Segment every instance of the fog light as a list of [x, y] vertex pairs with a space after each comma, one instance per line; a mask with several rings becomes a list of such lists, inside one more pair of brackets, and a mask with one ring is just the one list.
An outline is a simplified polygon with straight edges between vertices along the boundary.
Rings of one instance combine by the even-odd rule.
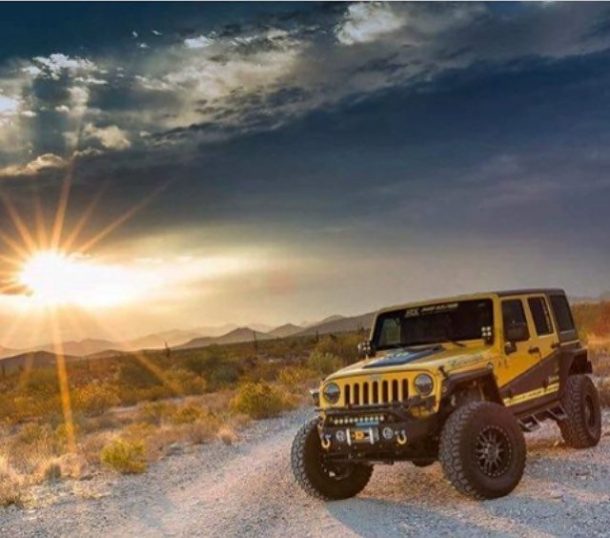
[[342, 430], [338, 430], [335, 434], [336, 440], [340, 443], [344, 443], [346, 440], [346, 435], [344, 431]]
[[389, 427], [384, 427], [382, 431], [382, 434], [385, 440], [391, 440], [392, 439], [394, 435], [394, 431]]

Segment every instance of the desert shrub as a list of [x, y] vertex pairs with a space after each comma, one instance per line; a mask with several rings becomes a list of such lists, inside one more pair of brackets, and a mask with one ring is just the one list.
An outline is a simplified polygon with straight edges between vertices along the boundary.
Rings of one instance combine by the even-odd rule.
[[53, 461], [51, 462], [47, 462], [44, 466], [42, 472], [42, 480], [46, 482], [50, 482], [60, 480], [62, 475], [61, 468], [57, 462]]
[[51, 428], [46, 425], [42, 425], [35, 423], [28, 423], [21, 428], [16, 439], [19, 443], [29, 445], [39, 443], [44, 443], [48, 442], [52, 439], [53, 435]]
[[310, 368], [294, 366], [288, 366], [290, 367], [285, 367], [280, 370], [278, 377], [279, 382], [287, 386], [293, 386], [313, 380], [319, 377], [318, 373]]
[[314, 352], [333, 355], [339, 358], [344, 365], [354, 363], [358, 358], [358, 354], [357, 347], [358, 343], [364, 340], [364, 335], [359, 333], [349, 333], [347, 334], [323, 336], [314, 347]]
[[0, 422], [5, 421], [12, 422], [16, 411], [14, 399], [8, 396], [2, 395], [0, 393]]
[[279, 374], [280, 368], [277, 362], [267, 361], [259, 361], [245, 376], [247, 380], [255, 382], [263, 381], [270, 382], [277, 380]]
[[137, 474], [146, 471], [147, 467], [147, 462], [145, 456], [145, 446], [143, 442], [139, 441], [129, 441], [121, 439], [115, 439], [101, 449], [100, 460], [102, 464], [122, 474]]
[[182, 394], [189, 395], [203, 394], [207, 388], [207, 383], [205, 378], [186, 369], [178, 368], [167, 371], [167, 376], [168, 382], [173, 385], [177, 385]]
[[319, 374], [326, 376], [335, 371], [343, 366], [342, 361], [339, 357], [330, 353], [314, 350], [310, 355], [307, 361], [307, 367]]
[[239, 388], [238, 392], [231, 402], [231, 406], [234, 411], [248, 415], [252, 418], [257, 419], [261, 419], [276, 416], [283, 410], [293, 407], [292, 402], [281, 392], [277, 389], [265, 383], [246, 383]]
[[163, 417], [168, 415], [170, 411], [170, 408], [172, 413], [175, 406], [166, 402], [157, 401], [155, 402], [147, 402], [140, 406], [138, 416], [141, 421], [151, 424], [160, 425]]
[[235, 364], [228, 363], [219, 365], [216, 369], [211, 372], [209, 376], [210, 382], [215, 391], [224, 387], [228, 387], [234, 385], [238, 380], [242, 372], [241, 368]]
[[203, 418], [207, 414], [200, 406], [190, 403], [192, 404], [185, 404], [175, 409], [173, 413], [167, 416], [168, 421], [176, 425], [193, 423]]
[[134, 388], [127, 386], [121, 386], [119, 389], [119, 396], [120, 400], [123, 405], [134, 405], [140, 402], [149, 401], [156, 401], [177, 396], [176, 392], [166, 385], [157, 385], [152, 387], [140, 388]]
[[43, 417], [53, 414], [61, 413], [62, 409], [59, 395], [52, 396], [38, 395], [20, 395], [14, 397], [14, 412], [11, 419], [15, 422], [20, 422], [30, 418]]
[[76, 388], [72, 393], [73, 408], [92, 415], [100, 415], [110, 408], [120, 404], [120, 399], [116, 388], [108, 384], [91, 383], [81, 387]]
[[221, 426], [220, 420], [216, 417], [212, 415], [206, 415], [205, 417], [190, 424], [186, 428], [186, 435], [189, 441], [194, 444], [202, 444], [216, 437], [217, 434]]
[[[140, 361], [133, 357], [126, 357], [119, 368], [117, 377], [119, 382], [127, 387], [140, 388], [147, 388], [157, 386], [163, 383], [161, 379]], [[147, 360], [153, 360], [147, 358]]]
[[226, 445], [231, 445], [238, 440], [238, 436], [232, 428], [227, 426], [222, 426], [217, 433], [217, 437]]
[[53, 396], [59, 393], [59, 383], [57, 373], [54, 369], [33, 369], [30, 371], [23, 374], [21, 391], [30, 395], [34, 395], [39, 397], [46, 396]]
[[0, 461], [0, 507], [6, 507], [11, 505], [22, 506], [24, 498], [24, 492], [23, 479], [12, 469], [4, 461]]

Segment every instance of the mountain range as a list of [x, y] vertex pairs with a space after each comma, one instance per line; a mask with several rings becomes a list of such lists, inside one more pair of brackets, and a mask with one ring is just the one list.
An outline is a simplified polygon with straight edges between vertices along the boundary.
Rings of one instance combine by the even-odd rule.
[[147, 335], [125, 342], [117, 342], [104, 339], [87, 339], [62, 342], [59, 346], [52, 344], [46, 344], [28, 349], [13, 349], [0, 346], [0, 358], [6, 366], [11, 358], [22, 360], [27, 355], [34, 355], [44, 362], [48, 356], [54, 356], [60, 352], [69, 357], [93, 357], [100, 358], [118, 353], [147, 349], [162, 349], [166, 346], [175, 349], [191, 349], [215, 345], [232, 344], [257, 340], [258, 341], [296, 336], [309, 336], [366, 329], [371, 326], [374, 312], [361, 315], [348, 317], [337, 315], [330, 316], [318, 322], [305, 326], [289, 323], [273, 328], [265, 325], [253, 323], [243, 327], [232, 324], [186, 330], [175, 329]]

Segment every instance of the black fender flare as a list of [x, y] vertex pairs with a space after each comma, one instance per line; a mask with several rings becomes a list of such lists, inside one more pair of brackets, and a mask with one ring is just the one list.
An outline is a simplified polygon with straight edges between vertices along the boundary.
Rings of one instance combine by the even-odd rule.
[[458, 388], [471, 383], [476, 382], [482, 384], [488, 401], [490, 401], [504, 405], [500, 393], [492, 368], [481, 368], [479, 369], [452, 374], [447, 374], [443, 383], [442, 394], [443, 398], [451, 398]]
[[592, 374], [593, 372], [592, 364], [588, 356], [588, 349], [580, 346], [575, 348], [560, 349], [559, 369], [560, 385], [560, 395], [562, 395], [567, 379], [570, 375], [581, 374]]

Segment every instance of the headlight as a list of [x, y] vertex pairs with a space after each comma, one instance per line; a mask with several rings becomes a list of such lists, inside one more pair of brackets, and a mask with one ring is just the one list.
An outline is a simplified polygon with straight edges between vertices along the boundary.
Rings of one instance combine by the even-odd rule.
[[330, 382], [324, 388], [322, 393], [325, 400], [329, 403], [333, 404], [338, 402], [340, 394], [340, 390], [339, 386], [335, 383]]
[[427, 396], [432, 392], [434, 384], [433, 380], [431, 376], [427, 374], [420, 374], [415, 378], [414, 383], [415, 387], [418, 393], [423, 396]]

